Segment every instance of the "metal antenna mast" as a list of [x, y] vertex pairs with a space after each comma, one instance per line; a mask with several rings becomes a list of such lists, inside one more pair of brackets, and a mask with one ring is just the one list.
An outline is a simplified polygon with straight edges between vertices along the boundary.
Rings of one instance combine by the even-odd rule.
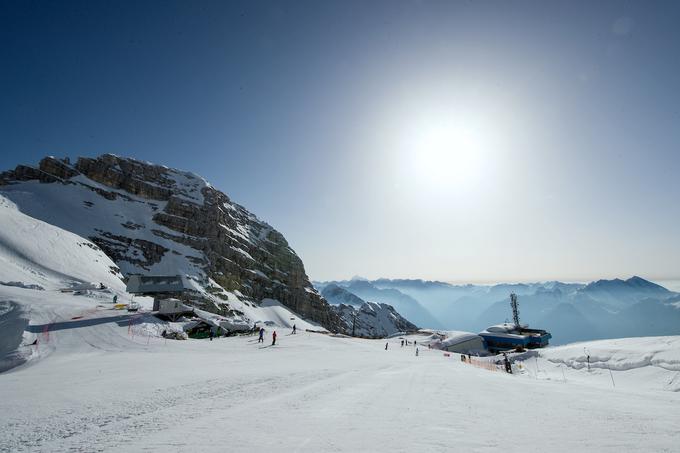
[[517, 296], [515, 293], [511, 293], [510, 296], [512, 312], [513, 312], [513, 319], [515, 326], [515, 327], [520, 328], [519, 313], [519, 309], [517, 300]]

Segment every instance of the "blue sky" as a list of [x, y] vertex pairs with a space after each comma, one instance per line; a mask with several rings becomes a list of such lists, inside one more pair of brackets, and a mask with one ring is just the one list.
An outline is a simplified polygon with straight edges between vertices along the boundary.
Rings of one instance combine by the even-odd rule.
[[315, 280], [356, 275], [475, 281], [558, 279], [578, 280], [639, 274], [654, 279], [680, 278], [680, 7], [674, 2], [438, 2], [425, 0], [412, 2], [97, 2], [4, 1], [0, 5], [0, 169], [37, 161], [45, 155], [78, 157], [111, 152], [194, 171], [284, 233]]

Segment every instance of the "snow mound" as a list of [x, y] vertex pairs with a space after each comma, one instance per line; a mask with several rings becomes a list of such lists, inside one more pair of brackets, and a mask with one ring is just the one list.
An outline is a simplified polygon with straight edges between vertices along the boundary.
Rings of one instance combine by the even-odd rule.
[[243, 308], [249, 318], [264, 324], [271, 325], [283, 328], [291, 328], [295, 324], [297, 329], [304, 330], [324, 331], [324, 328], [314, 323], [305, 320], [300, 317], [278, 301], [273, 299], [263, 299], [259, 307]]
[[79, 236], [21, 213], [13, 202], [0, 195], [0, 280], [4, 285], [30, 289], [58, 289], [93, 282], [102, 283], [106, 286], [122, 290], [123, 286], [118, 268], [94, 243]]
[[673, 391], [680, 391], [680, 336], [667, 336], [663, 337], [647, 337], [616, 339], [577, 343], [541, 350], [539, 356], [551, 364], [588, 373], [588, 367], [591, 372], [618, 372], [611, 376], [615, 386], [619, 381], [626, 382], [633, 386], [641, 386]]

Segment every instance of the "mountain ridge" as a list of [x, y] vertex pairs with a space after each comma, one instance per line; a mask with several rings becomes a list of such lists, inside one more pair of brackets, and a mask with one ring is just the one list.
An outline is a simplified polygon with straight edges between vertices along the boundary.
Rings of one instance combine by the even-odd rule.
[[41, 160], [37, 167], [22, 165], [0, 174], [0, 192], [15, 203], [22, 212], [91, 240], [116, 262], [123, 274], [187, 275], [199, 282], [203, 290], [199, 304], [202, 308], [227, 316], [242, 316], [230, 308], [230, 299], [256, 304], [263, 299], [276, 299], [301, 316], [318, 323], [332, 331], [345, 330], [343, 322], [314, 288], [307, 277], [302, 261], [279, 232], [195, 174], [130, 158], [105, 154], [95, 158], [81, 157], [74, 164], [68, 159], [48, 157]]

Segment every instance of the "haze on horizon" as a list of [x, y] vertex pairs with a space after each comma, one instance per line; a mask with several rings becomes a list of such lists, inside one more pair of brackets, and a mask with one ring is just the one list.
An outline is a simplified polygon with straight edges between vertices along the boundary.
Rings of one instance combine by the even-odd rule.
[[680, 279], [680, 5], [672, 2], [378, 2], [182, 2], [31, 2], [10, 0], [0, 3], [0, 130], [0, 170], [38, 161], [42, 156], [91, 156], [109, 152], [193, 171], [281, 231], [303, 260], [312, 280], [364, 277], [417, 278], [459, 282], [562, 280], [577, 281], [638, 275], [653, 280]]

